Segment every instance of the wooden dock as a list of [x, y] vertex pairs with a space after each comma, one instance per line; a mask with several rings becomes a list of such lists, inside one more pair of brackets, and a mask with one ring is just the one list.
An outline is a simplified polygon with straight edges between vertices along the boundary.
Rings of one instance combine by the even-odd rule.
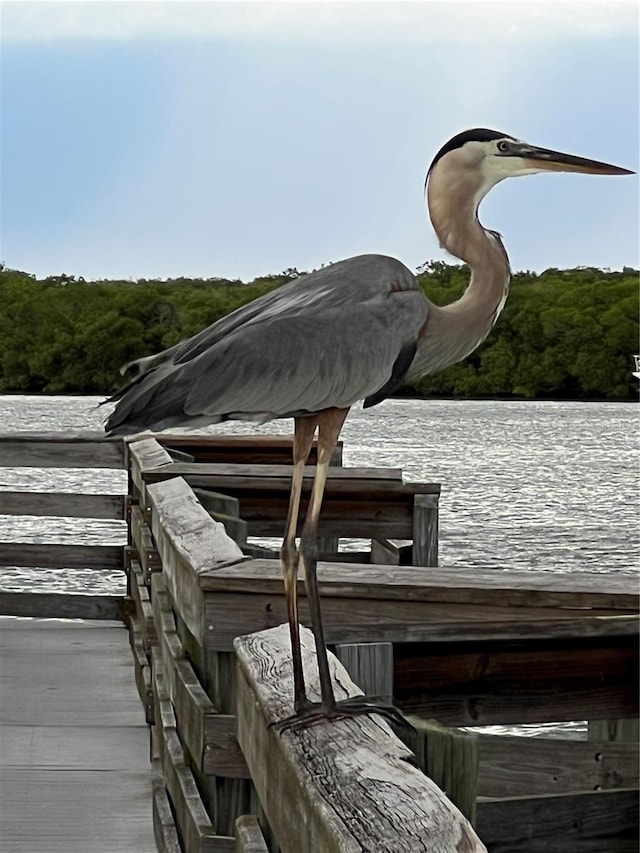
[[54, 620], [38, 620], [1, 617], [0, 630], [0, 849], [13, 853], [73, 853], [149, 853], [156, 850], [151, 809], [151, 773], [148, 764], [148, 730], [135, 686], [133, 664], [127, 633], [121, 623]]
[[[624, 576], [437, 569], [438, 484], [405, 483], [398, 469], [342, 469], [339, 450], [329, 481], [319, 578], [332, 665], [341, 685], [352, 684], [339, 660], [364, 692], [388, 696], [404, 712], [428, 720], [412, 734], [391, 731], [376, 722], [352, 720], [293, 735], [278, 736], [268, 724], [286, 712], [289, 663], [278, 626], [285, 620], [284, 597], [276, 555], [250, 539], [282, 533], [290, 478], [290, 438], [146, 436], [122, 443], [93, 436], [21, 436], [0, 437], [0, 465], [128, 466], [130, 496], [119, 504], [129, 522], [129, 543], [118, 556], [129, 582], [126, 598], [0, 592], [0, 612], [24, 616], [61, 615], [98, 619], [124, 618], [129, 630], [128, 674], [133, 673], [151, 735], [153, 827], [158, 851], [201, 853], [370, 851], [487, 850], [491, 853], [630, 853], [638, 848], [638, 668], [639, 606], [637, 585]], [[0, 491], [0, 513], [115, 517], [113, 495], [93, 496], [91, 508], [76, 496], [37, 495]], [[90, 550], [0, 542], [0, 564], [48, 566], [91, 564]], [[589, 720], [589, 739], [506, 737], [475, 732], [478, 726]], [[369, 793], [358, 805], [361, 823], [349, 817], [354, 797], [338, 795], [356, 772]], [[340, 538], [369, 539], [371, 548], [350, 554], [337, 550]], [[395, 734], [401, 735], [428, 776], [403, 773], [408, 753]], [[322, 743], [322, 732], [341, 747], [326, 767], [329, 742]], [[96, 548], [96, 565], [119, 559]], [[313, 692], [313, 650], [307, 651], [308, 671]], [[52, 622], [9, 620], [16, 624], [47, 626]], [[386, 811], [383, 840], [375, 820]], [[301, 619], [306, 620], [306, 599], [300, 586]], [[366, 744], [374, 744], [372, 756], [359, 762]], [[376, 766], [375, 779], [359, 768]], [[69, 705], [83, 700], [71, 691]], [[100, 697], [99, 684], [86, 691]], [[33, 747], [45, 762], [46, 749]]]

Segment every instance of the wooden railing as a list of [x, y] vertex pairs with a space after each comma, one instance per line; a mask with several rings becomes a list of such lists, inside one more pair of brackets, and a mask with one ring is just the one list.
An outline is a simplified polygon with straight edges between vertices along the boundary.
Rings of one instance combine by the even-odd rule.
[[[116, 439], [108, 440], [100, 433], [66, 434], [50, 433], [16, 433], [0, 435], [0, 467], [60, 469], [123, 469], [123, 443]], [[21, 485], [20, 489], [0, 491], [0, 516], [14, 516], [16, 533], [24, 516], [83, 519], [125, 520], [126, 495], [109, 493], [105, 494], [31, 491]], [[9, 534], [0, 543], [0, 565], [38, 570], [63, 567], [71, 572], [79, 569], [96, 571], [113, 570], [124, 572], [124, 550], [120, 545], [88, 544], [65, 544], [49, 541], [32, 542]], [[122, 596], [111, 595], [0, 591], [0, 614], [20, 616], [111, 619], [124, 618], [124, 600]]]
[[[404, 735], [419, 763], [469, 818], [490, 853], [600, 851], [624, 853], [637, 843], [638, 590], [630, 577], [605, 574], [439, 569], [435, 566], [438, 486], [403, 483], [399, 471], [336, 468], [329, 481], [324, 555], [319, 574], [328, 641], [355, 681], [366, 693], [391, 697], [403, 712], [436, 722], [416, 722], [418, 734]], [[124, 443], [130, 479], [129, 498], [96, 502], [0, 491], [1, 513], [76, 515], [124, 513], [129, 521], [129, 543], [118, 555], [129, 576], [127, 598], [64, 604], [64, 596], [0, 593], [1, 611], [34, 615], [124, 615], [128, 622], [138, 687], [152, 732], [155, 828], [160, 851], [265, 851], [265, 839], [295, 853], [333, 849], [314, 845], [269, 795], [273, 781], [259, 770], [279, 751], [278, 766], [324, 833], [342, 822], [337, 811], [326, 812], [328, 794], [307, 781], [306, 755], [268, 726], [290, 701], [281, 624], [287, 619], [279, 565], [246, 540], [251, 536], [281, 535], [290, 473], [290, 439], [219, 439], [181, 436]], [[5, 465], [100, 466], [123, 464], [121, 442], [26, 435], [0, 438], [0, 462]], [[589, 720], [589, 740], [538, 736], [530, 738], [477, 733], [478, 726]], [[0, 543], [0, 565], [75, 565], [67, 546], [30, 546]], [[468, 850], [483, 849], [469, 826], [447, 800], [440, 801], [451, 833], [468, 833]], [[337, 540], [348, 537], [371, 538], [372, 550], [349, 556], [335, 550]], [[274, 701], [264, 680], [265, 657], [279, 664]], [[77, 564], [102, 565], [102, 549], [78, 551]], [[380, 741], [390, 752], [404, 750], [386, 730]], [[427, 777], [414, 778], [424, 796], [432, 796]], [[322, 729], [334, 736], [339, 729], [330, 725], [310, 731], [308, 746]], [[379, 850], [363, 833], [357, 834], [363, 850]], [[305, 590], [300, 590], [301, 620], [307, 621]], [[378, 775], [394, 777], [396, 770], [385, 765]], [[397, 840], [402, 850], [422, 849]], [[428, 850], [429, 828], [421, 829]], [[336, 845], [348, 843], [338, 831]]]
[[[465, 727], [558, 721], [623, 719], [632, 730], [637, 713], [638, 595], [631, 580], [614, 576], [459, 570], [335, 562], [321, 564], [320, 581], [327, 635], [339, 658], [349, 663], [351, 677], [370, 694], [392, 694], [402, 711], [438, 721], [439, 727], [428, 724], [410, 742], [420, 762], [474, 820], [477, 832], [490, 851], [539, 849], [565, 851], [585, 849], [628, 850], [634, 834], [638, 778], [638, 743], [505, 736], [466, 733], [464, 748], [446, 745], [447, 761], [434, 752], [434, 744]], [[256, 810], [266, 831], [282, 842], [288, 831], [275, 811], [266, 809], [263, 775], [248, 767], [253, 740], [240, 734], [241, 750], [234, 735], [242, 729], [240, 702], [255, 709], [259, 690], [248, 687], [253, 699], [237, 695], [234, 644], [238, 635], [266, 636], [286, 619], [279, 563], [269, 559], [241, 559], [238, 552], [225, 550], [191, 491], [189, 481], [208, 488], [220, 470], [195, 473], [162, 457], [156, 445], [141, 443], [130, 448], [132, 478], [140, 487], [140, 509], [132, 518], [133, 536], [145, 544], [158, 644], [153, 658], [156, 677], [167, 686], [162, 721], [169, 719], [183, 748], [184, 767], [192, 770], [213, 830], [231, 842], [237, 815]], [[226, 471], [215, 488], [233, 488], [235, 474]], [[277, 712], [266, 703], [262, 717], [265, 728]], [[286, 773], [295, 779], [300, 768], [294, 760]], [[460, 766], [474, 777], [459, 784]], [[337, 525], [324, 530], [338, 536], [345, 531]], [[185, 476], [170, 481], [163, 477], [171, 471]], [[297, 836], [289, 849], [298, 851], [302, 840]], [[301, 590], [301, 619], [308, 618]], [[252, 758], [254, 769], [270, 758]], [[192, 833], [198, 820], [188, 817]], [[345, 469], [334, 481], [349, 477]], [[388, 482], [376, 472], [376, 482]]]

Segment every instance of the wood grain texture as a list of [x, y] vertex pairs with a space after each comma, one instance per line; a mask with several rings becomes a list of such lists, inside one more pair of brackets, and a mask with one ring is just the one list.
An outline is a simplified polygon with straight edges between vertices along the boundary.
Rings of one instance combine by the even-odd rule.
[[184, 749], [178, 735], [177, 722], [163, 675], [158, 666], [158, 662], [154, 650], [153, 661], [153, 687], [156, 710], [155, 738], [157, 743], [158, 759], [161, 777], [170, 800], [178, 829], [185, 851], [196, 853], [233, 853], [234, 839], [219, 835], [214, 829], [210, 816], [205, 808], [193, 774], [186, 760]]
[[199, 579], [201, 574], [245, 559], [240, 548], [226, 534], [222, 525], [213, 521], [197, 500], [191, 489], [182, 479], [160, 482], [146, 489], [152, 513], [152, 532], [162, 562], [164, 582], [186, 625], [195, 637], [201, 640], [203, 632], [203, 601]]
[[358, 684], [361, 689], [367, 696], [376, 697], [385, 704], [393, 704], [393, 647], [391, 643], [364, 643], [360, 644], [338, 644], [335, 649], [336, 657], [345, 668], [354, 682]]
[[151, 809], [151, 774], [148, 761], [148, 731], [133, 680], [133, 666], [125, 629], [118, 624], [0, 618], [0, 720], [3, 740], [0, 749], [0, 847], [12, 853], [103, 853], [108, 850], [136, 853], [152, 853], [155, 849]]
[[[365, 594], [370, 598], [491, 605], [503, 608], [517, 607], [554, 608], [551, 618], [561, 619], [564, 611], [571, 608], [608, 610], [637, 614], [640, 609], [640, 596], [635, 579], [627, 574], [574, 572], [532, 572], [513, 570], [448, 568], [419, 572], [410, 567], [393, 567], [331, 563], [321, 563], [317, 567], [322, 596], [361, 597]], [[241, 564], [225, 567], [201, 577], [202, 590], [262, 592], [275, 592], [281, 584], [281, 569], [278, 561], [255, 559]]]
[[412, 565], [432, 568], [438, 566], [438, 551], [439, 517], [438, 502], [439, 494], [416, 494], [414, 498], [413, 513], [413, 548]]
[[476, 829], [492, 853], [605, 853], [638, 853], [638, 791], [604, 791], [595, 793], [570, 794], [561, 796], [529, 797], [478, 801]]
[[[426, 851], [432, 853], [485, 851], [469, 824], [428, 778], [408, 762], [410, 754], [381, 719], [375, 716], [325, 723], [296, 733], [286, 732], [280, 734], [268, 725], [287, 716], [292, 711], [291, 670], [288, 626], [237, 639], [235, 646], [238, 659], [238, 737], [266, 816], [283, 853], [348, 853], [354, 851], [377, 853], [395, 853], [399, 850]], [[310, 698], [318, 697], [312, 634], [303, 628], [303, 653]], [[331, 662], [338, 698], [360, 692], [333, 656]]]
[[23, 467], [113, 468], [120, 469], [124, 468], [122, 440], [117, 438], [107, 438], [104, 433], [87, 431], [76, 433], [56, 433], [24, 432], [0, 435], [0, 466]]
[[123, 495], [106, 495], [86, 494], [13, 491], [0, 491], [0, 514], [19, 516], [23, 515], [59, 517], [110, 519], [124, 519], [125, 499]]
[[[373, 597], [355, 598], [324, 594], [322, 604], [327, 643], [379, 642], [410, 643], [446, 641], [481, 641], [490, 638], [527, 636], [533, 638], [544, 636], [547, 622], [552, 611], [556, 623], [562, 619], [569, 627], [563, 635], [576, 638], [582, 636], [580, 627], [585, 611], [522, 607], [512, 608], [485, 605], [480, 607], [469, 604], [388, 599]], [[286, 619], [286, 609], [282, 585], [270, 594], [251, 594], [247, 592], [204, 594], [203, 643], [207, 648], [228, 651], [234, 638], [240, 634], [250, 633], [272, 627]], [[305, 591], [299, 588], [299, 610], [301, 623], [309, 625], [309, 615]], [[637, 636], [637, 628], [627, 636]], [[370, 591], [362, 587], [363, 597]], [[527, 631], [521, 626], [527, 622]], [[595, 614], [603, 611], [588, 611]]]
[[480, 760], [479, 773], [479, 795], [486, 797], [509, 797], [539, 794], [560, 794], [622, 788], [637, 788], [639, 783], [638, 764], [638, 744], [603, 743], [549, 738], [477, 734]]

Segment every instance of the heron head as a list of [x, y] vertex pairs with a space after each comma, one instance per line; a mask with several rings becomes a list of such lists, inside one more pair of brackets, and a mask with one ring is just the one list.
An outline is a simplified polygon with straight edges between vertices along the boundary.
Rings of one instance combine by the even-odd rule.
[[611, 175], [634, 174], [629, 170], [606, 163], [535, 146], [498, 131], [481, 128], [458, 133], [439, 150], [431, 164], [427, 176], [427, 183], [437, 177], [436, 183], [452, 185], [461, 181], [475, 187], [476, 203], [496, 184], [505, 178], [534, 174], [546, 171], [579, 172], [588, 174]]

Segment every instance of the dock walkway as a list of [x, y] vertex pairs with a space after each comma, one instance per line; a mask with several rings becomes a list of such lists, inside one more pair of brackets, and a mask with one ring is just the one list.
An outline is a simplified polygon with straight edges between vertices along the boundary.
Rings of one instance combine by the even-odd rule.
[[155, 853], [151, 800], [151, 771], [149, 765], [149, 734], [133, 675], [133, 665], [128, 634], [122, 623], [1, 617], [0, 628], [0, 849], [17, 853], [126, 853]]

